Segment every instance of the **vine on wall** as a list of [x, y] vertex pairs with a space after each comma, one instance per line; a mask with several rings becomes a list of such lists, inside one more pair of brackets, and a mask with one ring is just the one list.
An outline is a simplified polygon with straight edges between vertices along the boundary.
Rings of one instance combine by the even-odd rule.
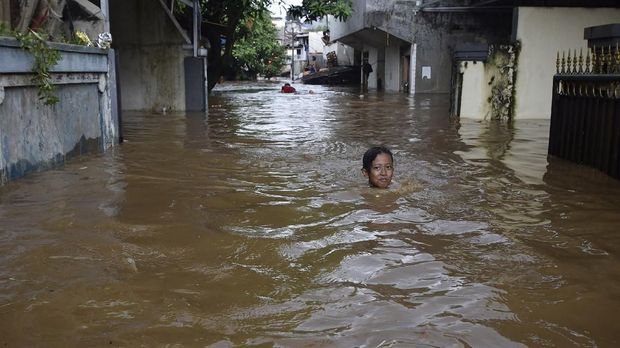
[[515, 99], [515, 80], [517, 68], [518, 55], [520, 50], [520, 43], [516, 42], [511, 44], [497, 45], [493, 45], [489, 46], [489, 61], [496, 70], [496, 74], [494, 74], [488, 84], [491, 86], [491, 94], [488, 98], [491, 108], [491, 116], [496, 119], [511, 119], [514, 113]]
[[37, 87], [39, 99], [43, 101], [47, 105], [54, 105], [58, 103], [59, 99], [55, 94], [56, 87], [52, 82], [50, 68], [57, 64], [60, 59], [60, 55], [59, 51], [48, 46], [47, 42], [43, 38], [44, 34], [38, 33], [34, 31], [28, 31], [26, 34], [16, 33], [15, 37], [20, 42], [21, 46], [33, 55], [34, 59], [33, 71], [34, 73], [33, 81]]
[[[38, 89], [38, 98], [43, 101], [45, 105], [54, 105], [59, 102], [59, 98], [55, 95], [56, 87], [53, 83], [50, 70], [54, 66], [60, 61], [61, 55], [59, 51], [49, 46], [45, 39], [49, 36], [44, 30], [39, 30], [35, 31], [31, 30], [25, 33], [21, 33], [11, 30], [4, 22], [0, 22], [0, 36], [4, 36], [15, 37], [20, 43], [21, 47], [29, 52], [34, 58], [34, 64], [32, 68], [34, 75], [32, 80]], [[86, 33], [77, 30], [72, 40], [61, 40], [60, 42], [91, 47], [95, 46]], [[112, 41], [111, 33], [100, 33], [97, 42], [97, 47], [104, 49], [109, 49]]]

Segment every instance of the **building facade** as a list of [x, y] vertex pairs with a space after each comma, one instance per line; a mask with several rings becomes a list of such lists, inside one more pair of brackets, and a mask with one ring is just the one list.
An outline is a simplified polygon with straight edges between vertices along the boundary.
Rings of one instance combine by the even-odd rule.
[[373, 89], [411, 93], [450, 93], [453, 113], [462, 117], [481, 118], [550, 118], [552, 78], [555, 67], [553, 63], [557, 52], [570, 47], [585, 47], [583, 32], [585, 27], [620, 22], [620, 2], [607, 0], [579, 1], [548, 1], [542, 2], [523, 0], [487, 0], [455, 1], [448, 0], [400, 1], [354, 0], [353, 16], [344, 22], [330, 19], [331, 39], [354, 47], [356, 63], [370, 62], [373, 72], [369, 75], [368, 87]]

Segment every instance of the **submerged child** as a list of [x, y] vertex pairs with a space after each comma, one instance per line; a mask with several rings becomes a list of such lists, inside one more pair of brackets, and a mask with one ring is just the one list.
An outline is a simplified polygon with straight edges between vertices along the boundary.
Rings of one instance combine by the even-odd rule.
[[362, 168], [362, 172], [364, 176], [368, 177], [369, 183], [370, 186], [383, 189], [387, 188], [391, 183], [394, 172], [393, 156], [390, 150], [384, 146], [376, 146], [367, 150], [364, 155], [362, 161], [363, 166]]

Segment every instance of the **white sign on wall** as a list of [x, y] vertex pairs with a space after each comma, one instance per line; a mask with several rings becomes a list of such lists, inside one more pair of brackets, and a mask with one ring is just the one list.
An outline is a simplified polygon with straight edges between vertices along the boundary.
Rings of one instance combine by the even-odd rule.
[[431, 67], [429, 66], [422, 66], [422, 79], [431, 79]]

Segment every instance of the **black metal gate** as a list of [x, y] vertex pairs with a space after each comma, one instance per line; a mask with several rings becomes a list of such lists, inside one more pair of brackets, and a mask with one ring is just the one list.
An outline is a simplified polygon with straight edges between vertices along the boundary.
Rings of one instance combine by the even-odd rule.
[[550, 132], [548, 154], [598, 169], [620, 180], [620, 74], [594, 75], [579, 75], [559, 74], [554, 77], [554, 84]]

